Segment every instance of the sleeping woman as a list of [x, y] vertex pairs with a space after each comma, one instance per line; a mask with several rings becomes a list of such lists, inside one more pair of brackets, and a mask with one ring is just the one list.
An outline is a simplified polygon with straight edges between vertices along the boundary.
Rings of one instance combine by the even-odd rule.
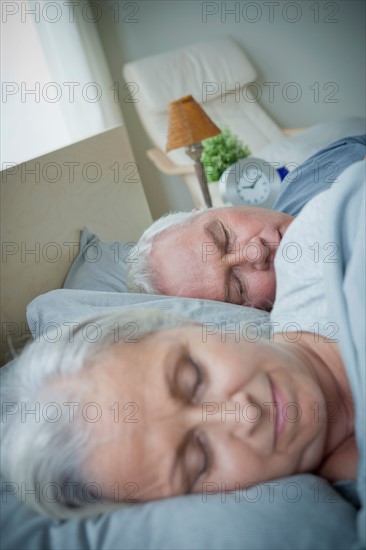
[[[39, 498], [32, 503], [45, 513], [63, 518], [91, 505], [93, 511], [125, 499], [134, 484], [134, 500], [143, 501], [205, 491], [208, 483], [219, 483], [228, 491], [302, 472], [315, 472], [332, 482], [339, 480], [357, 480], [359, 455], [355, 432], [356, 406], [351, 362], [347, 357], [347, 340], [340, 322], [331, 307], [324, 268], [331, 251], [334, 262], [346, 262], [339, 293], [359, 286], [359, 276], [364, 277], [364, 257], [353, 258], [354, 243], [344, 233], [330, 244], [325, 217], [334, 188], [312, 200], [288, 229], [276, 256], [277, 293], [267, 335], [247, 334], [238, 341], [236, 335], [219, 333], [206, 336], [203, 325], [174, 314], [157, 310], [130, 310], [85, 322], [90, 328], [88, 342], [80, 325], [73, 335], [53, 343], [35, 342], [28, 346], [2, 381], [2, 473], [7, 480], [39, 489]], [[349, 178], [349, 188], [359, 206], [364, 188], [364, 161], [348, 169], [342, 176]], [[133, 339], [127, 337], [131, 323], [139, 328]], [[365, 314], [364, 294], [356, 298]], [[364, 210], [360, 207], [358, 224], [364, 224]], [[365, 368], [361, 356], [355, 370]], [[362, 273], [352, 268], [357, 259]], [[52, 494], [41, 491], [46, 484]]]

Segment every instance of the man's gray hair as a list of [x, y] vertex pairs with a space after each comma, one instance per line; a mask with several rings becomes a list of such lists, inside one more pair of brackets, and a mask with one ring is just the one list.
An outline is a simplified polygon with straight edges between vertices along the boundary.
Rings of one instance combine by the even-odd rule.
[[[152, 309], [128, 309], [79, 324], [72, 336], [55, 331], [55, 339], [48, 331], [47, 341], [40, 336], [38, 340], [29, 344], [15, 361], [1, 377], [1, 399], [2, 403], [1, 424], [1, 460], [2, 474], [8, 485], [25, 492], [26, 503], [44, 514], [63, 518], [104, 511], [123, 504], [104, 500], [98, 485], [87, 479], [86, 463], [93, 450], [100, 442], [100, 437], [93, 437], [94, 421], [86, 421], [80, 406], [93, 400], [93, 393], [99, 382], [91, 372], [92, 367], [101, 365], [116, 349], [113, 344], [125, 345], [139, 341], [144, 337], [156, 331], [191, 324], [190, 320], [173, 313]], [[77, 375], [84, 374], [81, 381]]]
[[181, 229], [188, 226], [206, 210], [202, 210], [189, 212], [176, 212], [165, 215], [154, 222], [142, 235], [137, 244], [137, 257], [128, 265], [128, 289], [130, 292], [154, 294], [160, 294], [159, 279], [159, 273], [151, 258], [151, 253], [154, 241], [158, 237], [167, 232]]

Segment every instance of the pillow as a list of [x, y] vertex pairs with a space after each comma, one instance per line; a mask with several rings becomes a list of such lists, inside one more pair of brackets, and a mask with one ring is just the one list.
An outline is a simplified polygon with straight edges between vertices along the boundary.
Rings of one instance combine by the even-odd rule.
[[81, 548], [105, 550], [182, 549], [227, 549], [258, 550], [299, 549], [355, 550], [360, 548], [357, 543], [355, 523], [356, 509], [339, 495], [324, 479], [310, 474], [303, 474], [269, 482], [231, 493], [220, 493], [218, 484], [205, 494], [188, 495], [141, 504], [131, 504], [111, 512], [88, 517], [57, 521], [36, 513], [26, 506], [25, 501], [33, 496], [1, 479], [1, 548], [9, 550], [16, 548], [62, 550]]
[[[39, 548], [45, 545], [50, 549], [97, 548], [101, 550], [126, 549], [134, 550], [151, 549], [210, 549], [275, 550], [279, 548], [304, 549], [310, 548], [339, 550], [357, 548], [356, 519], [357, 509], [323, 478], [309, 474], [303, 474], [265, 483], [245, 490], [230, 493], [220, 492], [219, 483], [210, 488], [209, 494], [188, 495], [141, 504], [127, 505], [117, 510], [86, 518], [76, 518], [61, 522], [36, 514], [23, 503], [21, 492], [7, 480], [2, 484], [2, 542], [5, 548]], [[243, 322], [263, 324], [268, 320], [268, 313], [250, 308], [214, 301], [128, 293], [59, 289], [38, 297], [28, 305], [27, 318], [33, 334], [46, 329], [49, 324], [65, 325], [67, 331], [69, 323], [124, 307], [156, 307], [172, 310], [203, 322], [226, 323], [227, 328], [233, 323]], [[24, 495], [23, 500], [32, 496]]]
[[248, 307], [208, 300], [195, 299], [156, 295], [114, 292], [107, 292], [84, 290], [58, 289], [39, 296], [32, 301], [27, 307], [27, 319], [29, 327], [34, 338], [43, 335], [47, 339], [48, 329], [57, 329], [60, 335], [63, 330], [67, 331], [70, 323], [77, 323], [82, 320], [110, 313], [121, 308], [133, 308], [137, 307], [156, 308], [175, 312], [191, 319], [206, 323], [207, 334], [216, 330], [245, 330], [254, 324], [261, 330], [269, 330], [269, 316], [267, 312]]
[[128, 261], [131, 261], [134, 251], [135, 243], [128, 243], [121, 241], [117, 241], [109, 243], [103, 243], [98, 236], [92, 233], [85, 227], [84, 227], [81, 233], [80, 240], [80, 247], [79, 252], [72, 265], [66, 277], [63, 288], [118, 292], [127, 292], [127, 267]]
[[365, 118], [357, 117], [346, 118], [317, 124], [300, 133], [290, 136], [282, 136], [260, 150], [256, 151], [255, 156], [269, 162], [278, 163], [278, 168], [287, 165], [289, 172], [302, 163], [311, 156], [333, 142], [345, 137], [364, 134], [366, 122]]
[[[6, 479], [2, 484], [2, 548], [39, 548], [45, 545], [50, 549], [97, 548], [101, 550], [126, 549], [195, 549], [212, 548], [274, 550], [279, 548], [304, 549], [314, 548], [340, 550], [357, 548], [356, 518], [358, 510], [324, 479], [310, 474], [303, 474], [262, 484], [244, 491], [222, 493], [214, 487], [213, 494], [191, 495], [126, 506], [114, 511], [87, 518], [77, 518], [59, 522], [36, 513], [25, 505], [24, 500], [33, 497], [22, 493]], [[121, 288], [122, 272], [126, 272], [123, 254], [115, 263], [111, 245], [101, 243], [99, 239], [84, 229], [81, 238], [81, 252], [71, 268], [65, 283], [71, 287], [53, 291], [38, 297], [30, 303], [27, 309], [28, 323], [34, 336], [56, 325], [69, 330], [69, 324], [123, 307], [155, 307], [174, 311], [205, 323], [224, 323], [228, 330], [236, 323], [265, 324], [269, 317], [268, 313], [251, 308], [212, 301], [111, 291], [110, 279]], [[107, 274], [97, 272], [106, 264], [85, 260], [84, 248], [91, 244], [107, 252]], [[103, 291], [91, 291], [90, 286], [103, 286]], [[84, 283], [90, 290], [79, 289]]]

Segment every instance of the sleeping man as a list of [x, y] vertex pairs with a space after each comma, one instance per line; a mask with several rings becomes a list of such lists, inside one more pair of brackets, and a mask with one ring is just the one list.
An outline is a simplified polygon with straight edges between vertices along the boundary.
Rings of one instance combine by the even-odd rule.
[[366, 135], [339, 140], [308, 159], [303, 165], [289, 174], [283, 183], [284, 187], [272, 211], [253, 207], [234, 207], [214, 208], [197, 212], [180, 212], [163, 217], [146, 230], [138, 243], [139, 251], [138, 262], [130, 264], [129, 287], [131, 291], [215, 300], [270, 310], [275, 299], [276, 285], [274, 258], [282, 238], [294, 218], [312, 197], [329, 188], [347, 166], [364, 158], [366, 154]]
[[[338, 185], [313, 199], [288, 229], [291, 241], [296, 243], [295, 252], [281, 242], [275, 260], [278, 288], [268, 336], [247, 335], [239, 340], [232, 334], [224, 338], [219, 333], [203, 339], [203, 325], [167, 312], [146, 309], [121, 311], [93, 320], [87, 341], [80, 325], [71, 339], [67, 336], [52, 342], [36, 341], [27, 348], [1, 381], [3, 404], [1, 462], [5, 479], [39, 493], [38, 498], [26, 500], [42, 512], [61, 517], [71, 516], [89, 505], [94, 512], [124, 500], [129, 495], [140, 502], [189, 493], [203, 493], [208, 483], [221, 483], [227, 491], [304, 472], [313, 472], [332, 482], [342, 480], [357, 481], [358, 507], [364, 510], [365, 462], [365, 366], [364, 343], [365, 319], [365, 209], [365, 162], [357, 162], [342, 174]], [[126, 332], [133, 321], [139, 328], [134, 341], [126, 339]], [[359, 521], [361, 548], [366, 542], [363, 522]], [[38, 489], [47, 486], [51, 492]]]

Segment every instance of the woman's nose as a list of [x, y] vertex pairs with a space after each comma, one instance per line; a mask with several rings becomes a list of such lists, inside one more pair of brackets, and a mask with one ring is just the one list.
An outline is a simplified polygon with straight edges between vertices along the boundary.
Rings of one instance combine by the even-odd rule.
[[210, 428], [226, 429], [235, 432], [239, 431], [241, 435], [248, 434], [248, 435], [254, 431], [256, 426], [260, 421], [263, 415], [260, 405], [248, 396], [243, 391], [239, 391], [228, 398], [224, 400], [216, 401], [205, 401], [200, 404], [190, 408], [188, 415], [188, 422], [191, 427], [200, 425], [204, 427], [205, 425]]

